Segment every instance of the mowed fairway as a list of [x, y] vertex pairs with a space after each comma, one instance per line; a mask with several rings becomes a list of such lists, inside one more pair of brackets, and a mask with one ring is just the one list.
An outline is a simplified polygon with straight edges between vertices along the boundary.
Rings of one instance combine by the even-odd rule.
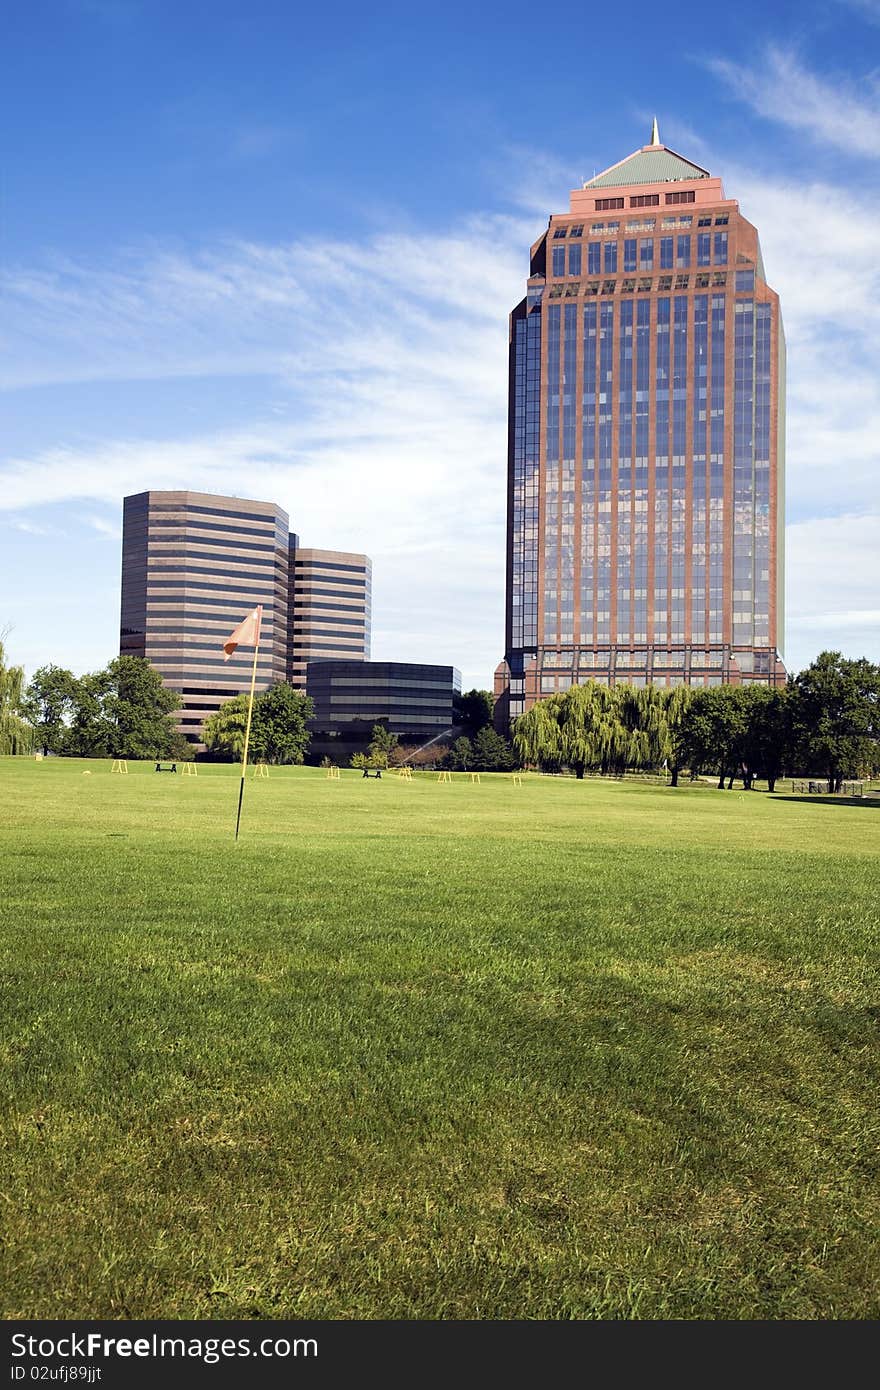
[[880, 986], [878, 964], [880, 808], [611, 781], [483, 776], [482, 786], [418, 776], [411, 782], [288, 768], [247, 783], [242, 841], [233, 844], [237, 770], [200, 767], [198, 778], [158, 775], [144, 763], [117, 777], [106, 763], [0, 761], [4, 1106], [0, 1203], [2, 1315], [35, 1318], [875, 1318], [880, 1316]]

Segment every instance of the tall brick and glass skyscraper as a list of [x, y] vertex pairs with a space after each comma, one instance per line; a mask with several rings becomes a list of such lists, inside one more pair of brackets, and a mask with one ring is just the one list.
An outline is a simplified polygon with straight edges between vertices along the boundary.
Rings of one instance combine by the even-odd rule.
[[655, 122], [651, 143], [571, 193], [570, 212], [551, 216], [547, 230], [533, 246], [526, 297], [510, 315], [510, 358], [506, 655], [495, 676], [502, 711], [514, 717], [542, 696], [582, 680], [655, 684], [783, 681], [783, 517], [785, 346], [778, 297], [766, 282], [757, 231], [725, 195], [720, 179], [659, 143]]

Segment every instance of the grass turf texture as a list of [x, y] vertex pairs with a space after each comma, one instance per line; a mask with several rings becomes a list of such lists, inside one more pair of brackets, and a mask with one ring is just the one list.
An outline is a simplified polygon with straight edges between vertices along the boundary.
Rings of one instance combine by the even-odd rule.
[[242, 841], [233, 845], [237, 769], [200, 767], [198, 778], [157, 776], [148, 763], [111, 776], [108, 763], [0, 761], [3, 943], [2, 1315], [9, 1317], [624, 1318], [866, 1318], [879, 1316], [877, 856], [880, 808], [641, 784], [542, 778], [405, 782], [290, 768], [247, 783]]

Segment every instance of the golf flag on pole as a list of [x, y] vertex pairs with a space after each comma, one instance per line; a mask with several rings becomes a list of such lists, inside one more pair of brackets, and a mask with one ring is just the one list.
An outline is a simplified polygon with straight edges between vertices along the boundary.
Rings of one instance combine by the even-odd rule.
[[240, 785], [235, 835], [236, 842], [239, 835], [254, 699], [262, 613], [262, 605], [257, 605], [233, 631], [223, 644], [224, 660], [228, 660], [239, 646], [253, 646], [254, 650], [246, 724], [242, 756]]
[[224, 661], [228, 660], [233, 654], [239, 645], [256, 647], [259, 641], [262, 610], [262, 606], [258, 605], [255, 609], [250, 612], [223, 643]]

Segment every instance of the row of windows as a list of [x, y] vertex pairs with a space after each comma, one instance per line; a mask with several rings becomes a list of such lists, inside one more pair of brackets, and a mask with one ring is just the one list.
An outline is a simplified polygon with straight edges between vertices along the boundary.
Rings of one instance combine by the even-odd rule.
[[[318, 575], [297, 576], [296, 583], [296, 593], [333, 595], [334, 590], [320, 589], [312, 586], [316, 583], [321, 581], [322, 576]], [[324, 576], [324, 583], [340, 586], [356, 587], [361, 590], [371, 590], [371, 585], [366, 576], [357, 579], [341, 576]]]
[[[158, 615], [160, 609], [169, 609], [182, 618], [196, 614], [203, 608], [220, 608], [226, 610], [230, 617], [236, 615], [240, 616], [244, 608], [243, 604], [235, 600], [194, 596], [188, 601], [175, 596], [165, 595], [154, 595], [149, 598], [146, 611], [151, 615]], [[268, 620], [273, 610], [273, 604], [259, 597], [258, 602], [262, 605], [264, 621]], [[213, 621], [222, 620], [224, 613], [203, 615]]]
[[[688, 214], [676, 217], [666, 217], [661, 220], [660, 229], [664, 231], [691, 228], [694, 218]], [[592, 223], [588, 229], [588, 236], [620, 235], [621, 223], [616, 221], [604, 223]], [[584, 231], [583, 224], [567, 226], [558, 226], [554, 229], [553, 240], [581, 239]], [[641, 231], [655, 231], [657, 223], [655, 218], [628, 219], [624, 225], [624, 232]], [[700, 216], [697, 221], [698, 228], [705, 228], [713, 226], [720, 227], [729, 225], [729, 214]]]
[[320, 577], [323, 571], [342, 571], [364, 575], [368, 573], [368, 567], [361, 565], [352, 565], [332, 562], [301, 559], [296, 559], [295, 564], [297, 578], [312, 576]]
[[721, 272], [696, 274], [693, 278], [686, 274], [659, 276], [656, 281], [651, 277], [642, 277], [635, 279], [610, 280], [551, 286], [548, 293], [549, 298], [573, 298], [582, 293], [590, 296], [603, 295], [614, 295], [619, 289], [621, 293], [646, 293], [656, 289], [661, 292], [672, 290], [688, 290], [692, 284], [696, 289], [723, 288], [727, 285], [727, 273]]
[[392, 728], [392, 733], [397, 733], [401, 730], [412, 730], [415, 734], [424, 729], [425, 733], [429, 733], [441, 723], [445, 723], [446, 717], [440, 717], [435, 714], [409, 714], [386, 710], [381, 707], [372, 711], [364, 710], [356, 714], [317, 714], [310, 722], [313, 727], [320, 728], [322, 723], [335, 724], [355, 724], [359, 719], [367, 720], [388, 719], [393, 724], [398, 724], [399, 728]]
[[[623, 209], [626, 201], [623, 196], [596, 198], [594, 204], [596, 211], [607, 211]], [[693, 203], [695, 199], [695, 192], [691, 189], [665, 193], [664, 201], [666, 205]], [[631, 208], [651, 206], [658, 206], [660, 202], [659, 192], [651, 194], [629, 195], [629, 204]]]
[[310, 651], [332, 651], [341, 650], [346, 653], [363, 644], [364, 635], [346, 634], [339, 634], [338, 638], [331, 642], [312, 641], [306, 634], [296, 633], [302, 640], [291, 642], [291, 651], [294, 656]]
[[719, 670], [730, 660], [735, 661], [741, 672], [763, 674], [770, 673], [771, 652], [740, 652], [720, 647], [713, 650], [682, 648], [672, 650], [656, 648], [649, 652], [646, 648], [629, 650], [618, 648], [615, 652], [606, 647], [592, 650], [582, 650], [579, 655], [570, 650], [544, 651], [541, 665], [544, 670], [571, 670], [578, 665], [582, 668], [615, 668], [625, 670], [652, 667], [656, 670], [682, 669], [689, 665], [691, 670]]
[[[619, 255], [622, 250], [623, 271], [653, 270], [656, 258], [660, 269], [689, 269], [692, 261], [692, 238], [688, 233], [675, 236], [661, 236], [656, 243], [652, 237], [623, 239], [622, 248], [617, 241], [592, 241], [587, 243], [586, 271], [588, 275], [617, 274]], [[728, 263], [728, 232], [697, 233], [695, 262], [698, 267], [723, 266]], [[552, 247], [552, 274], [553, 278], [580, 277], [583, 267], [583, 245], [575, 242], [567, 247], [561, 245]]]
[[295, 620], [300, 620], [309, 615], [313, 615], [318, 620], [326, 615], [328, 621], [332, 621], [334, 613], [357, 615], [357, 621], [364, 621], [367, 609], [356, 601], [347, 604], [331, 603], [322, 600], [314, 603], [295, 602], [293, 606], [293, 615]]
[[[234, 656], [223, 663], [222, 653], [216, 662], [214, 658], [188, 657], [184, 659], [161, 654], [150, 657], [159, 670], [169, 667], [190, 669], [201, 666], [215, 666], [219, 663], [223, 671], [233, 672], [237, 670], [251, 672], [253, 661], [252, 656], [241, 660]], [[273, 670], [274, 662], [271, 652], [260, 655], [258, 662], [258, 672], [263, 672], [264, 677]]]
[[231, 510], [180, 503], [162, 502], [152, 503], [149, 509], [149, 515], [154, 516], [171, 512], [182, 512], [185, 516], [194, 515], [204, 515], [234, 518], [266, 523], [270, 522], [282, 526], [281, 520], [276, 514], [263, 512], [257, 513], [241, 510]]
[[[691, 228], [694, 216], [687, 214], [680, 214], [675, 216], [667, 216], [661, 219], [660, 226], [662, 230]], [[618, 220], [606, 222], [595, 222], [589, 226], [589, 235], [615, 235], [620, 232], [621, 224]], [[625, 227], [626, 231], [639, 230], [654, 230], [656, 226], [656, 218], [638, 218], [626, 220]], [[570, 236], [582, 236], [583, 227], [571, 230]], [[701, 218], [700, 226], [704, 224]], [[562, 229], [562, 235], [566, 234]]]
[[[259, 602], [262, 590], [230, 584], [220, 577], [214, 582], [187, 579], [177, 580], [154, 578], [151, 573], [149, 585], [150, 592], [162, 588], [171, 588], [184, 594], [190, 590], [209, 590], [215, 592], [220, 591], [224, 594], [245, 596]], [[259, 584], [263, 582], [262, 576], [254, 576], [253, 584]], [[244, 579], [246, 576], [237, 575], [236, 578]]]
[[[190, 556], [173, 555], [168, 551], [168, 558], [179, 559], [189, 558], [189, 563], [181, 565], [165, 563], [165, 556], [161, 554], [151, 555], [147, 565], [148, 584], [155, 584], [154, 576], [174, 574], [191, 575], [208, 575], [216, 572], [216, 562], [222, 558], [225, 566], [246, 566], [246, 570], [275, 568], [277, 563], [273, 560], [250, 556], [238, 558], [234, 556], [215, 557], [195, 553]], [[227, 568], [223, 576], [218, 576], [217, 582], [209, 586], [215, 589], [227, 590], [226, 575], [239, 579], [248, 578], [247, 573], [237, 569]], [[282, 572], [279, 565], [276, 583], [280, 580]], [[265, 576], [254, 575], [254, 578], [264, 580]]]
[[337, 676], [318, 670], [310, 672], [310, 688], [314, 688], [318, 695], [332, 693], [334, 697], [344, 695], [351, 699], [356, 698], [358, 692], [364, 689], [381, 689], [390, 693], [399, 690], [436, 691], [450, 693], [451, 687], [449, 680], [432, 681], [427, 679], [383, 678], [364, 677], [356, 674], [349, 676]]
[[[295, 615], [297, 630], [304, 633], [311, 630], [325, 632], [333, 629], [336, 625], [355, 626], [363, 629], [365, 625], [365, 615], [354, 617], [343, 617], [335, 615], [318, 613], [311, 610], [306, 611]], [[315, 628], [314, 624], [323, 624]]]
[[188, 515], [181, 518], [164, 518], [151, 517], [152, 524], [149, 528], [151, 539], [170, 539], [172, 536], [164, 537], [159, 533], [168, 529], [176, 539], [183, 527], [189, 536], [190, 528], [199, 531], [219, 531], [232, 535], [240, 535], [264, 539], [273, 545], [275, 539], [275, 527], [271, 518], [260, 518], [265, 530], [235, 526], [228, 524], [198, 520]]
[[[390, 710], [399, 712], [410, 707], [423, 709], [432, 708], [444, 712], [451, 708], [452, 691], [447, 687], [444, 692], [434, 695], [427, 693], [421, 695], [417, 693], [402, 695], [396, 700], [391, 696], [383, 700], [379, 699], [374, 695], [360, 700], [357, 692], [339, 693], [331, 693], [329, 700], [330, 708], [355, 710], [359, 705], [370, 704], [383, 704]], [[322, 707], [326, 707], [327, 701], [325, 696], [322, 702]]]
[[[270, 554], [277, 548], [269, 537], [264, 542], [249, 542], [234, 538], [227, 539], [219, 536], [202, 537], [185, 533], [178, 532], [167, 536], [155, 535], [151, 537], [151, 554], [171, 554], [201, 556], [206, 554], [210, 556], [216, 548], [234, 549], [241, 551], [257, 551]], [[206, 552], [199, 547], [210, 547]], [[164, 549], [167, 545], [174, 549]]]

